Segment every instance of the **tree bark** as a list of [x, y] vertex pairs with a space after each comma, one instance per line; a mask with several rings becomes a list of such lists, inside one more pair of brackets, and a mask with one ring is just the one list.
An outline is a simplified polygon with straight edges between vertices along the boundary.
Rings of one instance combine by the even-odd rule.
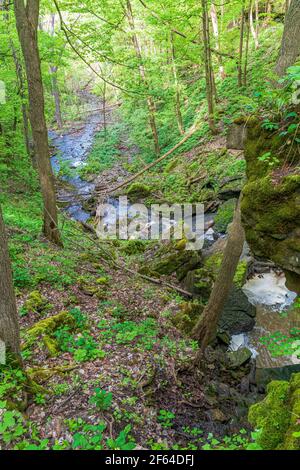
[[232, 286], [234, 277], [243, 249], [245, 239], [245, 235], [241, 220], [241, 199], [240, 197], [235, 213], [234, 219], [230, 229], [228, 238], [221, 266], [218, 276], [214, 285], [207, 305], [193, 331], [193, 335], [198, 341], [200, 345], [200, 354], [204, 351], [211, 342], [215, 339], [217, 332], [217, 326], [224, 307]]
[[[61, 102], [60, 95], [57, 78], [57, 73], [58, 67], [51, 64], [50, 69], [51, 78], [52, 90], [52, 94], [54, 99], [55, 107], [55, 119], [58, 127], [60, 130], [63, 126], [62, 116], [61, 109]], [[53, 38], [55, 31], [55, 14], [51, 14], [51, 34]]]
[[10, 6], [8, 0], [0, 0], [0, 9], [6, 12], [4, 16], [5, 22], [6, 20], [8, 39], [9, 37], [9, 44], [13, 59], [15, 67], [16, 75], [18, 90], [18, 94], [21, 100], [21, 111], [23, 123], [23, 130], [24, 142], [27, 154], [30, 159], [32, 157], [31, 152], [30, 132], [29, 127], [28, 111], [26, 102], [25, 97], [25, 85], [23, 75], [23, 68], [16, 49], [14, 43], [11, 33], [10, 28], [10, 16], [9, 18]]
[[240, 39], [239, 52], [238, 73], [238, 86], [242, 88], [243, 82], [243, 69], [242, 71], [243, 55], [244, 36], [245, 16], [245, 0], [243, 0], [242, 9], [241, 21], [240, 28]]
[[250, 18], [249, 18], [251, 33], [253, 37], [255, 45], [256, 50], [257, 49], [259, 48], [258, 32], [258, 28], [257, 24], [255, 28], [254, 24], [253, 13], [253, 3], [251, 0], [250, 14]]
[[7, 349], [19, 358], [20, 358], [20, 336], [19, 331], [18, 316], [14, 291], [10, 259], [9, 258], [7, 241], [1, 208], [0, 205], [0, 338], [5, 344]]
[[215, 38], [216, 50], [219, 53], [217, 54], [219, 65], [219, 70], [220, 76], [222, 80], [225, 78], [225, 75], [222, 56], [219, 54], [220, 50], [219, 33], [218, 16], [216, 7], [214, 3], [212, 3], [211, 8], [211, 16], [213, 33]]
[[55, 120], [57, 124], [58, 129], [61, 129], [63, 126], [61, 108], [60, 92], [59, 91], [57, 79], [57, 66], [50, 66], [51, 80], [52, 90], [52, 94], [54, 99], [55, 107]]
[[175, 86], [175, 100], [176, 112], [178, 128], [181, 135], [183, 135], [185, 131], [184, 130], [183, 120], [181, 110], [181, 103], [179, 87], [177, 71], [176, 60], [175, 48], [174, 39], [174, 34], [175, 33], [171, 32], [171, 57], [173, 74]]
[[107, 134], [106, 109], [106, 91], [107, 85], [105, 81], [103, 84], [103, 100], [102, 105], [103, 117], [103, 121], [104, 137], [106, 141]]
[[37, 33], [39, 14], [39, 0], [27, 0], [26, 7], [24, 0], [14, 0], [16, 21], [17, 29], [24, 58], [28, 85], [29, 101], [29, 112], [40, 182], [44, 206], [44, 221], [43, 232], [47, 239], [56, 244], [61, 245], [61, 240], [58, 228], [58, 223], [55, 188], [53, 175], [49, 157], [48, 135], [44, 111], [44, 96], [40, 64]]
[[[132, 39], [136, 55], [139, 62], [139, 70], [141, 79], [144, 85], [146, 90], [149, 90], [149, 85], [147, 80], [145, 68], [143, 62], [141, 50], [138, 38], [135, 32], [135, 25], [133, 13], [131, 4], [130, 0], [127, 0], [127, 12], [126, 10], [129, 25], [132, 32]], [[157, 128], [155, 115], [156, 113], [156, 109], [154, 101], [151, 95], [148, 95], [147, 99], [147, 103], [149, 114], [149, 120], [154, 142], [155, 151], [156, 155], [160, 155], [160, 149]]]
[[300, 54], [300, 0], [291, 0], [289, 8], [286, 15], [283, 35], [282, 40], [280, 53], [275, 70], [276, 74], [280, 77], [284, 75], [288, 67], [289, 67], [295, 63]]
[[252, 1], [251, 4], [248, 11], [248, 15], [247, 32], [246, 37], [245, 54], [244, 67], [243, 80], [243, 84], [246, 88], [247, 84], [248, 66], [248, 64], [249, 46], [250, 40], [250, 22]]
[[206, 91], [208, 106], [208, 112], [209, 126], [212, 133], [216, 134], [216, 130], [214, 114], [215, 103], [214, 100], [214, 83], [212, 66], [211, 51], [210, 42], [209, 19], [208, 13], [207, 0], [201, 0], [202, 10], [202, 31], [204, 51], [205, 74], [206, 80]]

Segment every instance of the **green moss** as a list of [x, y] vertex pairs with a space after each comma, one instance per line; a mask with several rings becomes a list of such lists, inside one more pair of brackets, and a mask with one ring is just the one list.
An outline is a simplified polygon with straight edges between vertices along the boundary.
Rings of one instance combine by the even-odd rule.
[[175, 243], [173, 242], [161, 246], [156, 253], [154, 259], [149, 262], [145, 265], [141, 267], [140, 272], [145, 274], [154, 273], [161, 275], [169, 275], [176, 272], [178, 279], [182, 280], [190, 270], [194, 269], [200, 265], [201, 258], [198, 252], [185, 250], [186, 242], [187, 241], [183, 240]]
[[[215, 281], [219, 272], [221, 265], [223, 257], [223, 252], [218, 252], [213, 254], [213, 255], [206, 259], [205, 264], [205, 268], [211, 272], [213, 276], [213, 280]], [[242, 287], [245, 283], [247, 275], [248, 267], [246, 260], [241, 260], [238, 264], [234, 278], [234, 284], [238, 287]]]
[[[293, 272], [300, 275], [300, 246], [299, 242], [300, 220], [300, 176], [295, 167], [300, 161], [297, 145], [286, 145], [283, 137], [261, 128], [261, 121], [257, 118], [247, 122], [248, 134], [245, 149], [245, 157], [247, 165], [247, 172], [248, 182], [243, 189], [242, 214], [243, 224], [245, 228], [247, 241], [255, 255], [271, 259], [277, 264], [287, 271]], [[268, 160], [262, 161], [258, 158], [267, 153], [278, 161], [276, 172]]]
[[274, 183], [271, 176], [269, 175], [249, 182], [244, 189], [244, 197], [242, 203], [242, 216], [248, 242], [251, 248], [256, 255], [272, 259], [276, 263], [288, 270], [300, 273], [300, 246], [299, 242], [300, 200], [300, 175], [289, 175], [285, 177], [278, 183]]
[[43, 296], [41, 295], [39, 291], [35, 290], [30, 293], [27, 299], [24, 303], [22, 308], [22, 312], [23, 314], [30, 313], [41, 313], [48, 309], [50, 306], [47, 299]]
[[58, 314], [47, 318], [35, 323], [32, 327], [27, 330], [26, 337], [27, 338], [26, 345], [30, 345], [37, 339], [41, 337], [49, 336], [51, 337], [54, 332], [59, 328], [64, 326], [68, 326], [75, 329], [75, 319], [68, 311], [63, 311]]
[[139, 199], [143, 199], [150, 195], [151, 193], [151, 189], [148, 185], [141, 183], [134, 183], [129, 186], [129, 187], [127, 191], [127, 195], [128, 195], [131, 201], [138, 201]]
[[167, 174], [171, 172], [179, 163], [179, 160], [177, 159], [172, 159], [166, 166], [164, 172]]
[[96, 279], [96, 283], [99, 285], [107, 285], [109, 283], [109, 279], [105, 277], [101, 277]]
[[43, 338], [43, 342], [45, 346], [48, 351], [50, 357], [54, 357], [58, 355], [59, 353], [59, 348], [56, 340], [55, 340], [48, 335], [44, 335]]
[[249, 421], [254, 427], [261, 430], [258, 443], [264, 450], [274, 450], [283, 442], [285, 434], [288, 428], [290, 420], [290, 414], [288, 409], [289, 387], [289, 383], [284, 381], [274, 381], [269, 384], [267, 391], [267, 396], [263, 401], [252, 406], [249, 412]]
[[127, 255], [130, 256], [142, 253], [145, 251], [149, 243], [148, 241], [142, 240], [125, 240], [127, 241], [122, 241], [121, 246], [121, 251]]
[[225, 233], [227, 230], [228, 225], [232, 222], [233, 219], [236, 206], [236, 199], [231, 199], [227, 201], [219, 208], [219, 209], [217, 214], [215, 218], [215, 229], [219, 232]]
[[239, 287], [243, 287], [246, 281], [247, 277], [248, 268], [247, 261], [245, 260], [239, 262], [234, 278], [234, 284]]
[[198, 302], [185, 302], [180, 305], [180, 311], [176, 313], [172, 319], [172, 323], [180, 330], [187, 335], [190, 334], [197, 322], [204, 308], [202, 304]]
[[292, 375], [290, 382], [282, 381], [275, 381], [270, 383], [267, 389], [267, 396], [263, 401], [252, 406], [249, 412], [249, 420], [252, 425], [261, 431], [258, 440], [258, 444], [265, 450], [300, 450], [300, 425], [299, 421], [300, 415], [300, 373]]

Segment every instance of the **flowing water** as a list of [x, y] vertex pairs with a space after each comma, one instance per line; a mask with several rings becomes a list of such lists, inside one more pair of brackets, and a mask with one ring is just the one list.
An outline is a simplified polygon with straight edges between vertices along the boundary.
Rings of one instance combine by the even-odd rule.
[[249, 300], [252, 304], [256, 306], [256, 324], [254, 328], [251, 332], [233, 336], [230, 347], [231, 350], [236, 350], [244, 346], [249, 348], [256, 359], [256, 367], [261, 370], [270, 369], [278, 370], [278, 378], [283, 377], [285, 372], [284, 369], [296, 364], [295, 358], [290, 355], [282, 355], [275, 357], [265, 345], [260, 341], [264, 337], [284, 337], [289, 338], [291, 328], [300, 328], [299, 315], [296, 310], [291, 307], [298, 294], [288, 290], [285, 285], [286, 281], [284, 274], [271, 271], [268, 273], [257, 275], [248, 280], [243, 289]]
[[[59, 134], [53, 131], [49, 131], [49, 137], [53, 147], [56, 149], [56, 153], [51, 157], [51, 162], [53, 170], [56, 175], [66, 166], [71, 170], [69, 175], [62, 176], [61, 179], [65, 184], [58, 192], [58, 202], [63, 204], [68, 214], [75, 220], [84, 222], [90, 218], [90, 213], [83, 209], [84, 202], [90, 198], [94, 191], [95, 187], [94, 183], [83, 180], [78, 173], [78, 169], [85, 165], [85, 161], [90, 150], [91, 150], [96, 132], [100, 130], [103, 119], [102, 113], [98, 111], [89, 115], [80, 129], [70, 131], [64, 134]], [[97, 103], [93, 98], [90, 105], [95, 109], [97, 108]]]
[[[291, 327], [300, 325], [294, 313], [289, 314], [288, 309], [296, 297], [295, 293], [289, 291], [285, 286], [285, 278], [283, 274], [277, 274], [274, 270], [268, 273], [255, 276], [248, 280], [243, 289], [249, 300], [257, 308], [256, 327], [249, 333], [232, 336], [230, 350], [235, 350], [246, 345], [251, 350], [256, 360], [258, 368], [281, 370], [285, 367], [294, 364], [290, 356], [283, 356], [274, 358], [260, 340], [262, 336], [272, 335], [279, 331], [288, 336]], [[93, 144], [95, 133], [101, 128], [102, 116], [100, 112], [89, 115], [81, 130], [69, 132], [63, 135], [50, 131], [49, 136], [53, 145], [57, 149], [57, 153], [51, 157], [51, 161], [54, 172], [58, 174], [62, 165], [68, 164], [72, 171], [71, 176], [63, 176], [62, 180], [67, 184], [58, 192], [58, 200], [64, 204], [65, 209], [73, 219], [84, 222], [90, 218], [90, 213], [83, 209], [84, 202], [92, 196], [95, 186], [93, 182], [84, 181], [78, 174], [78, 169], [84, 165], [88, 154]], [[122, 218], [127, 217], [127, 209], [125, 214], [120, 210], [118, 200], [111, 198], [106, 201], [114, 206], [118, 215], [120, 224]], [[115, 223], [115, 217], [108, 211], [105, 216], [104, 223], [108, 226]], [[206, 239], [211, 245], [217, 236], [211, 228], [206, 234]], [[213, 218], [213, 214], [206, 214], [205, 223]], [[145, 230], [150, 222], [145, 219]], [[134, 215], [129, 208], [129, 217]]]

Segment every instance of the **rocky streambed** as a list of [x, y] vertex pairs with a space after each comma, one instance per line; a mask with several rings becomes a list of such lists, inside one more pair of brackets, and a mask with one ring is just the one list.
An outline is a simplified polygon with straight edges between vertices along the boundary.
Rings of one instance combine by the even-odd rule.
[[[241, 260], [236, 283], [227, 302], [220, 324], [219, 339], [228, 345], [228, 350], [234, 354], [237, 361], [243, 363], [252, 357], [256, 363], [256, 379], [263, 384], [273, 378], [288, 378], [292, 372], [300, 370], [299, 366], [291, 355], [278, 355], [264, 344], [262, 338], [268, 339], [276, 345], [276, 338], [287, 339], [291, 330], [299, 327], [296, 313], [289, 310], [297, 295], [286, 288], [284, 274], [280, 271], [272, 269], [266, 263], [261, 270], [261, 262], [256, 262], [251, 256], [249, 249], [246, 245]], [[85, 222], [91, 217], [91, 213], [85, 209], [87, 201], [94, 196], [95, 182], [84, 181], [80, 176], [78, 171], [85, 163], [87, 156], [93, 145], [95, 133], [100, 130], [103, 119], [101, 112], [90, 113], [79, 129], [74, 129], [62, 134], [52, 131], [48, 134], [56, 151], [51, 160], [53, 170], [58, 176], [61, 169], [67, 165], [71, 171], [61, 176], [58, 186], [58, 199], [70, 216], [77, 221]], [[200, 262], [203, 253], [184, 254], [183, 268], [178, 278], [185, 288], [193, 293], [196, 299], [208, 297], [213, 280], [210, 271], [216, 269], [213, 265], [219, 263], [217, 253], [223, 252], [226, 236], [219, 234], [211, 228], [206, 232], [204, 256], [207, 260], [215, 258], [213, 262], [204, 263]], [[179, 254], [175, 252], [175, 263], [172, 264], [172, 253], [166, 253], [162, 246], [156, 254], [160, 272], [157, 274], [171, 275], [178, 270], [181, 262]], [[118, 200], [111, 198], [106, 200], [116, 208], [120, 224], [122, 218], [127, 216], [127, 212], [118, 214]], [[151, 262], [152, 268], [147, 261], [148, 270], [146, 274], [152, 274], [157, 269], [155, 255]], [[108, 226], [116, 222], [108, 211], [103, 220]], [[209, 225], [215, 214], [206, 213], [205, 222]], [[92, 98], [91, 103], [93, 108], [99, 108]], [[248, 268], [251, 263], [254, 268], [250, 274]], [[144, 220], [147, 229], [148, 220]], [[121, 176], [125, 176], [124, 171]]]

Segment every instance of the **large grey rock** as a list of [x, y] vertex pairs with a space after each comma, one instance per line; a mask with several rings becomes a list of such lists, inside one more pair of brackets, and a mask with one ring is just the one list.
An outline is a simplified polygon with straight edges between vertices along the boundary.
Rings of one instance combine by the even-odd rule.
[[248, 348], [244, 347], [242, 348], [241, 348], [236, 351], [227, 353], [228, 364], [229, 368], [234, 369], [238, 368], [242, 366], [251, 360], [252, 355], [251, 351]]
[[227, 331], [231, 335], [238, 334], [250, 331], [254, 328], [255, 322], [256, 308], [249, 302], [247, 297], [244, 293], [241, 288], [234, 286], [231, 291], [228, 298], [223, 311], [221, 318], [219, 322], [219, 329], [223, 331]]
[[247, 129], [244, 123], [243, 124], [239, 124], [234, 123], [230, 127], [228, 131], [227, 138], [227, 142], [226, 144], [228, 149], [242, 150], [244, 149], [244, 145], [247, 137]]

